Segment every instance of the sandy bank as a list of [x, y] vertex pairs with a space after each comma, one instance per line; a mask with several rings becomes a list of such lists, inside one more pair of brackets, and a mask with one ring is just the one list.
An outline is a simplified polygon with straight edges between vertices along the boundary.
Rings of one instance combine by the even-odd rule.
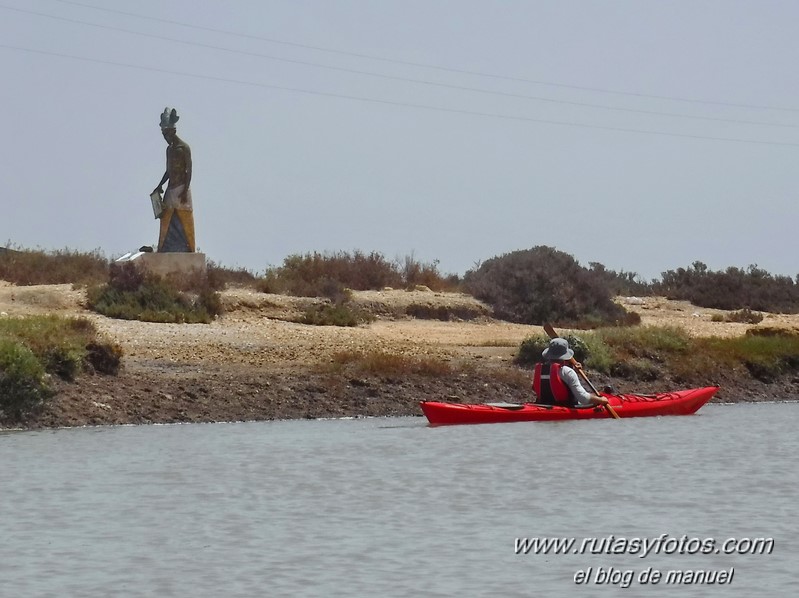
[[[84, 310], [84, 293], [67, 285], [16, 287], [0, 281], [0, 317], [45, 313], [85, 316], [124, 350], [123, 369], [119, 376], [83, 376], [76, 383], [57, 382], [58, 396], [44, 412], [26, 424], [33, 427], [44, 426], [191, 421], [218, 421], [351, 416], [420, 415], [419, 399], [449, 399], [469, 402], [529, 400], [529, 375], [511, 364], [520, 341], [533, 334], [544, 334], [541, 328], [497, 321], [488, 317], [490, 309], [467, 295], [418, 291], [389, 290], [356, 293], [353, 299], [378, 317], [372, 324], [351, 328], [306, 326], [289, 321], [315, 300], [263, 294], [247, 289], [232, 289], [222, 292], [226, 313], [210, 325], [161, 324], [114, 320]], [[718, 312], [660, 298], [627, 301], [627, 308], [640, 312], [644, 324], [680, 326], [697, 336], [730, 336], [744, 334], [749, 325], [711, 321]], [[376, 351], [451, 364], [453, 370], [435, 375], [368, 375], [335, 366], [334, 356], [342, 352]], [[766, 386], [733, 378], [725, 380], [718, 400], [763, 400], [792, 397], [799, 389], [794, 383]], [[431, 311], [441, 308], [475, 319], [446, 322], [405, 316], [408, 306], [428, 306]], [[768, 315], [762, 324], [799, 328], [798, 316]], [[629, 389], [616, 379], [615, 384], [623, 390], [653, 391], [640, 383]], [[667, 390], [668, 381], [658, 381], [657, 390]], [[596, 376], [595, 383], [604, 385], [605, 379]]]

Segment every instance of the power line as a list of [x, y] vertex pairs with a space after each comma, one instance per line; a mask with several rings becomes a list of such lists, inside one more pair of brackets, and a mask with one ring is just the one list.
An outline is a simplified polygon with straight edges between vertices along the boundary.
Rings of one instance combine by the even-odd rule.
[[305, 44], [233, 31], [184, 23], [178, 21], [101, 7], [71, 0], [51, 0], [59, 3], [87, 8], [95, 10], [203, 31], [318, 51], [408, 66], [509, 81], [528, 83], [545, 86], [642, 98], [738, 108], [792, 112], [799, 112], [799, 108], [790, 108], [774, 106], [738, 103], [672, 96], [640, 93], [595, 87], [566, 84], [476, 71], [402, 60]]
[[305, 94], [377, 104], [465, 115], [534, 123], [619, 132], [665, 136], [700, 140], [719, 141], [789, 147], [799, 147], [799, 143], [765, 141], [753, 139], [718, 137], [598, 125], [532, 118], [520, 116], [439, 107], [429, 105], [394, 101], [298, 88], [220, 77], [182, 72], [166, 69], [71, 55], [4, 44], [0, 44], [0, 48], [93, 63], [192, 78]]
[[[375, 72], [321, 64], [312, 62], [275, 56], [254, 52], [238, 50], [204, 43], [189, 41], [112, 26], [105, 25], [8, 6], [0, 4], [0, 9], [8, 10], [75, 24], [124, 33], [154, 39], [242, 55], [342, 72], [449, 89], [557, 104], [655, 116], [737, 124], [789, 128], [799, 128], [799, 124], [777, 123], [692, 115], [605, 105], [505, 92], [419, 79], [389, 75]], [[65, 2], [69, 4], [76, 4], [71, 2]]]

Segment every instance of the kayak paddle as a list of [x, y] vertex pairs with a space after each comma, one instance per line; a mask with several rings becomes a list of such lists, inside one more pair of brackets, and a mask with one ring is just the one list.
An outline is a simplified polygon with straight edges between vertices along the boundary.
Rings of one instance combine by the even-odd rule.
[[[600, 396], [600, 393], [588, 378], [581, 367], [577, 367], [578, 361], [572, 356], [569, 362], [578, 373], [590, 387], [594, 394]], [[548, 336], [552, 339], [560, 337], [551, 324], [545, 323], [543, 327]], [[620, 417], [609, 403], [604, 405], [604, 406], [614, 419], [620, 419]]]

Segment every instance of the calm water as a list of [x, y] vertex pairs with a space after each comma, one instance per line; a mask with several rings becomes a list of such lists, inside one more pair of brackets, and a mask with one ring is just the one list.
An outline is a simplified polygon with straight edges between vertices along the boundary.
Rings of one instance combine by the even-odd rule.
[[[794, 596], [799, 551], [796, 495], [799, 404], [705, 406], [699, 416], [429, 428], [421, 418], [101, 428], [0, 434], [0, 572], [0, 595], [21, 597], [194, 596], [651, 596]], [[516, 537], [656, 537], [717, 538], [774, 537], [774, 552], [766, 555], [649, 554], [516, 555], [514, 545]], [[735, 570], [731, 585], [640, 586], [635, 580], [630, 588], [593, 583], [598, 567], [628, 570]], [[590, 583], [575, 586], [574, 573], [592, 566]]]

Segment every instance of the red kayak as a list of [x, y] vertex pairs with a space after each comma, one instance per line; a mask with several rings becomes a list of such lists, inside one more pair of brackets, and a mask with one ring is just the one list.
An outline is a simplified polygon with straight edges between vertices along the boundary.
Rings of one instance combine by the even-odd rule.
[[[421, 401], [421, 408], [431, 425], [501, 423], [531, 421], [554, 421], [607, 418], [612, 417], [605, 407], [584, 407], [578, 408], [538, 405], [534, 403], [516, 404], [510, 403], [463, 404], [429, 401]], [[689, 415], [694, 413], [710, 400], [718, 390], [719, 386], [713, 386], [649, 395], [629, 394], [613, 395], [602, 393], [606, 397], [620, 418], [673, 415]]]

